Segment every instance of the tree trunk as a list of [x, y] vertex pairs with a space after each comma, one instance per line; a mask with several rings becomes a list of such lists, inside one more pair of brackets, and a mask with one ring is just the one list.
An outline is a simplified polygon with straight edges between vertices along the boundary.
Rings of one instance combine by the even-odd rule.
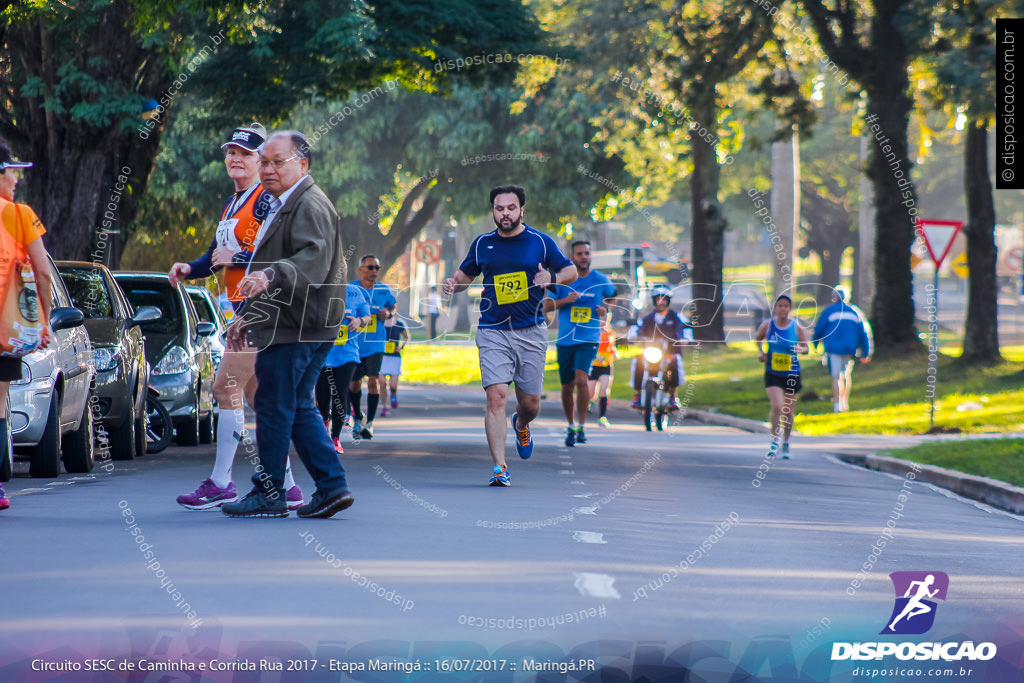
[[[873, 137], [869, 160], [868, 173], [873, 187], [876, 209], [875, 273], [875, 295], [871, 319], [879, 355], [900, 355], [924, 349], [917, 335], [910, 258], [910, 251], [915, 238], [916, 192], [910, 180], [907, 129], [913, 104], [909, 94], [909, 83], [905, 70], [891, 69], [885, 77], [874, 80], [874, 85], [868, 86], [869, 134]], [[905, 59], [895, 55], [890, 64], [905, 64]], [[890, 44], [889, 50], [902, 53], [902, 46], [894, 47]]]
[[987, 140], [988, 125], [982, 119], [972, 119], [968, 125], [965, 150], [965, 184], [968, 218], [965, 228], [969, 274], [969, 287], [967, 311], [961, 360], [968, 364], [998, 363], [1002, 360], [999, 348], [998, 323], [998, 286], [996, 274], [997, 252], [994, 235], [995, 217], [993, 193], [988, 169]]
[[[434, 215], [440, 204], [440, 196], [427, 194], [429, 187], [417, 185], [406, 195], [401, 208], [387, 234], [381, 233], [379, 223], [368, 223], [361, 217], [342, 217], [340, 223], [343, 243], [346, 249], [350, 272], [357, 272], [358, 259], [367, 254], [375, 254], [380, 260], [385, 271], [400, 257], [411, 241]], [[422, 199], [421, 208], [413, 213], [412, 206]]]
[[[695, 308], [692, 314], [695, 339], [702, 341], [725, 342], [724, 317], [722, 313], [725, 221], [718, 199], [720, 169], [714, 148], [698, 136], [695, 130], [690, 130], [691, 151], [694, 167], [690, 182], [691, 198], [691, 241], [693, 293]], [[696, 121], [718, 121], [713, 91], [702, 102], [693, 103], [690, 109]]]
[[825, 249], [817, 252], [821, 261], [820, 279], [814, 293], [818, 305], [827, 306], [831, 301], [831, 288], [840, 283], [840, 272], [841, 260], [844, 247], [837, 241], [836, 248]]

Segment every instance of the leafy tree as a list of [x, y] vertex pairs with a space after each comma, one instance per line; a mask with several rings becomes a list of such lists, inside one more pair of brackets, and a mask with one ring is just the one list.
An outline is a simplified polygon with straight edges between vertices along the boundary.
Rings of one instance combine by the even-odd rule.
[[[210, 122], [222, 129], [255, 112], [270, 123], [287, 114], [300, 98], [315, 90], [334, 98], [374, 87], [388, 77], [411, 87], [443, 91], [454, 80], [485, 81], [493, 76], [490, 66], [465, 72], [434, 68], [438, 61], [499, 52], [544, 52], [543, 36], [526, 6], [509, 0], [472, 3], [465, 0], [383, 0], [370, 5], [358, 0], [340, 4], [319, 0], [252, 2], [232, 0], [215, 6], [193, 0], [85, 0], [72, 4], [54, 1], [14, 0], [4, 5], [0, 27], [0, 130], [21, 154], [37, 163], [26, 176], [29, 199], [50, 231], [49, 246], [58, 258], [86, 258], [98, 231], [122, 231], [135, 218], [177, 96], [187, 90], [212, 102]], [[147, 99], [158, 101], [157, 117], [145, 122], [140, 117]], [[115, 249], [93, 257], [116, 266], [120, 253]]]
[[909, 64], [921, 51], [930, 33], [933, 5], [917, 0], [871, 0], [867, 2], [852, 2], [848, 0], [800, 0], [813, 24], [821, 45], [830, 58], [859, 84], [867, 96], [868, 121], [872, 140], [867, 172], [874, 190], [877, 231], [875, 259], [876, 294], [870, 315], [879, 353], [896, 353], [922, 350], [915, 326], [911, 267], [908, 254], [915, 237], [916, 192], [909, 178], [912, 165], [908, 151], [908, 123], [914, 106], [909, 78]]
[[967, 204], [967, 221], [963, 229], [967, 239], [967, 256], [970, 275], [962, 360], [967, 363], [993, 363], [1002, 360], [999, 348], [995, 232], [996, 211], [988, 163], [988, 131], [995, 119], [995, 95], [994, 90], [996, 53], [992, 31], [996, 18], [1008, 16], [1020, 4], [996, 0], [959, 0], [938, 16], [936, 32], [938, 38], [933, 51], [923, 62], [933, 70], [932, 88], [926, 94], [949, 115], [965, 123], [966, 137], [964, 148], [964, 187]]
[[600, 0], [558, 4], [565, 12], [558, 33], [569, 40], [586, 38], [586, 55], [576, 69], [580, 88], [607, 105], [607, 111], [594, 120], [602, 129], [595, 141], [607, 152], [622, 155], [629, 171], [643, 182], [619, 199], [628, 203], [659, 202], [674, 194], [690, 205], [690, 249], [698, 336], [705, 340], [724, 341], [724, 323], [721, 310], [725, 215], [720, 195], [723, 168], [742, 141], [744, 124], [734, 110], [745, 96], [740, 87], [730, 88], [728, 83], [742, 73], [759, 79], [743, 70], [754, 63], [772, 34], [772, 18], [756, 4], [740, 0], [690, 0], [646, 2]]

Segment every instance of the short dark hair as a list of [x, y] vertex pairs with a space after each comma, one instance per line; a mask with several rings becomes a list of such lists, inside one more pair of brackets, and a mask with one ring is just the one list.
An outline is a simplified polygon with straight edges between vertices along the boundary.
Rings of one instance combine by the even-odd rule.
[[518, 198], [520, 207], [525, 207], [526, 190], [523, 187], [514, 185], [508, 185], [506, 186], [500, 186], [493, 188], [490, 192], [490, 204], [493, 208], [495, 197], [502, 194], [515, 194]]
[[586, 240], [576, 240], [570, 244], [570, 252], [574, 251], [576, 247], [582, 245], [591, 246], [590, 242]]
[[276, 131], [268, 138], [267, 143], [272, 137], [283, 136], [288, 137], [297, 153], [301, 158], [306, 160], [310, 169], [312, 166], [312, 149], [305, 135], [296, 130], [283, 130], [281, 131]]
[[359, 266], [363, 266], [368, 259], [372, 259], [380, 263], [380, 259], [376, 255], [372, 254], [366, 254], [359, 259]]

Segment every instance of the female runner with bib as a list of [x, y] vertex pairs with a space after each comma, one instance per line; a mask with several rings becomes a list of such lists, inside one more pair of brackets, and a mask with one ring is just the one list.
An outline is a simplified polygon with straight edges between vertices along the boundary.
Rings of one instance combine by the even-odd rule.
[[[780, 451], [780, 442], [782, 459], [789, 459], [789, 438], [793, 423], [796, 398], [801, 388], [800, 368], [798, 354], [807, 354], [809, 350], [807, 335], [796, 319], [790, 318], [792, 299], [783, 293], [777, 297], [773, 309], [773, 317], [761, 324], [755, 337], [760, 362], [765, 363], [764, 381], [770, 404], [770, 418], [772, 441], [768, 456], [773, 457]], [[767, 341], [767, 353], [762, 346], [763, 341]]]

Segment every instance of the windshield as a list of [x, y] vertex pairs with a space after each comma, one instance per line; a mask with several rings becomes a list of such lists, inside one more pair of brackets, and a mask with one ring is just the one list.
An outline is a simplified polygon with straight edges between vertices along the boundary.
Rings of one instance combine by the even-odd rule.
[[165, 287], [156, 287], [148, 283], [134, 283], [130, 281], [120, 280], [121, 286], [130, 302], [137, 312], [141, 306], [152, 306], [158, 308], [162, 313], [162, 317], [154, 321], [142, 322], [141, 327], [143, 333], [166, 334], [176, 334], [183, 328], [181, 313], [176, 295], [169, 284]]

